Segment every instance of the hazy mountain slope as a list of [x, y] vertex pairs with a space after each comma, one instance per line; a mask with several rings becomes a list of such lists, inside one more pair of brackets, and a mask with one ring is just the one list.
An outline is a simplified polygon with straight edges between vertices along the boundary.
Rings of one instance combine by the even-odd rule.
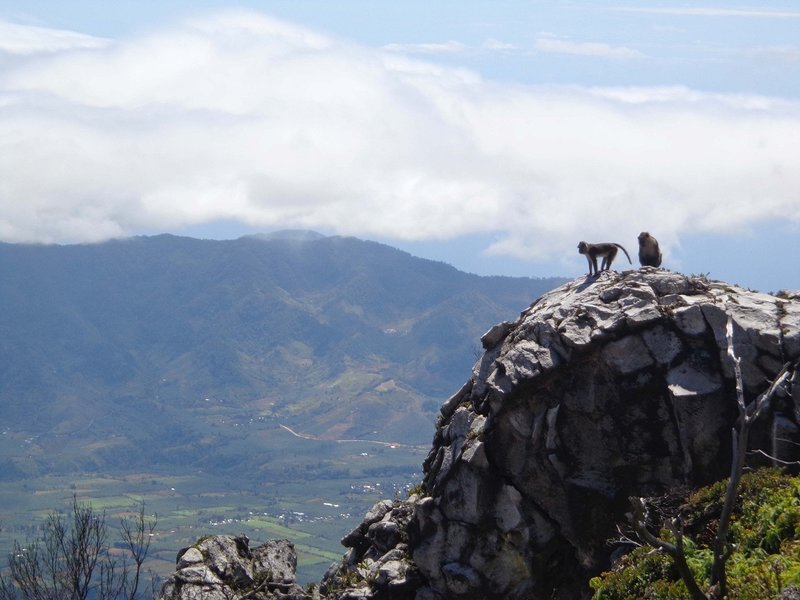
[[19, 432], [62, 436], [61, 461], [72, 444], [104, 442], [102, 450], [74, 453], [79, 461], [133, 461], [124, 449], [144, 445], [156, 453], [162, 447], [179, 448], [205, 434], [220, 419], [265, 419], [324, 436], [369, 436], [428, 443], [437, 405], [457, 387], [474, 359], [478, 336], [496, 321], [513, 318], [535, 298], [562, 281], [466, 275], [445, 264], [416, 258], [387, 246], [352, 238], [307, 236], [248, 237], [230, 241], [201, 240], [163, 235], [88, 245], [57, 246], [0, 244], [0, 402], [5, 426]]

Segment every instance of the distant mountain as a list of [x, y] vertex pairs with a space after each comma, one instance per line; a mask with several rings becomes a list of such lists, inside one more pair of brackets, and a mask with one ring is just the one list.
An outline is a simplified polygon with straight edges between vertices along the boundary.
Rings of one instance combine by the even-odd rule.
[[281, 230], [265, 233], [261, 233], [245, 236], [253, 239], [272, 240], [314, 241], [327, 237], [322, 234], [314, 231], [304, 230], [297, 230], [291, 229], [289, 230]]
[[[317, 436], [384, 439], [429, 444], [437, 407], [460, 385], [476, 356], [480, 335], [497, 321], [514, 318], [537, 297], [565, 280], [475, 276], [461, 272], [446, 264], [417, 258], [385, 245], [357, 239], [294, 231], [227, 241], [202, 240], [165, 235], [127, 239], [88, 245], [0, 245], [0, 408], [3, 428], [39, 438], [42, 451], [26, 461], [0, 465], [0, 476], [16, 469], [57, 470], [67, 462], [77, 468], [135, 466], [141, 454], [130, 449], [148, 448], [149, 460], [175, 461], [175, 451], [205, 438], [212, 419], [259, 419], [278, 422]], [[206, 459], [204, 468], [224, 467], [223, 458]], [[58, 448], [58, 459], [51, 456], [43, 439]]]

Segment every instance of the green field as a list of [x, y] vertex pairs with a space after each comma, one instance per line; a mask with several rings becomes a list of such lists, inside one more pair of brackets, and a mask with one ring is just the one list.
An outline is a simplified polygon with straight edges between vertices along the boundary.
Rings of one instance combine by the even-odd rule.
[[69, 511], [73, 496], [105, 515], [114, 540], [119, 518], [133, 511], [143, 501], [147, 515], [157, 515], [157, 526], [148, 566], [163, 577], [173, 571], [177, 552], [206, 534], [246, 534], [254, 546], [268, 539], [290, 539], [298, 550], [298, 580], [303, 584], [319, 580], [332, 561], [338, 560], [345, 550], [340, 544], [341, 538], [359, 524], [364, 514], [378, 499], [404, 497], [409, 487], [421, 480], [421, 465], [428, 448], [381, 444], [374, 442], [333, 442], [297, 438], [282, 428], [263, 432], [258, 449], [269, 446], [268, 459], [257, 471], [231, 469], [223, 473], [195, 469], [178, 476], [157, 471], [106, 474], [73, 473], [0, 481], [0, 556], [6, 556], [14, 540], [24, 541], [33, 537], [46, 516], [55, 511]]

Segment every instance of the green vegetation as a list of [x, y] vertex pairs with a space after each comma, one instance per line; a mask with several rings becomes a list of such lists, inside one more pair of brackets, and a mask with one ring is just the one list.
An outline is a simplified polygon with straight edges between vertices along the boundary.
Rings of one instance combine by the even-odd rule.
[[73, 494], [99, 511], [107, 511], [109, 527], [113, 530], [117, 520], [143, 502], [149, 513], [158, 515], [158, 524], [146, 567], [164, 577], [174, 571], [176, 553], [204, 535], [247, 533], [254, 546], [268, 539], [290, 539], [298, 551], [298, 580], [303, 583], [318, 581], [331, 563], [339, 559], [346, 549], [339, 543], [342, 537], [360, 523], [366, 511], [378, 500], [406, 494], [409, 487], [420, 478], [419, 470], [427, 449], [422, 447], [397, 446], [393, 448], [370, 442], [337, 443], [296, 438], [282, 428], [261, 433], [265, 454], [270, 457], [255, 473], [237, 469], [224, 475], [193, 470], [189, 474], [175, 475], [164, 469], [101, 476], [93, 473], [42, 476], [21, 481], [0, 481], [0, 569], [15, 539], [21, 540], [35, 536], [51, 511], [68, 511]]
[[416, 494], [421, 496], [425, 494], [425, 490], [424, 486], [421, 482], [416, 484], [415, 484], [409, 488], [407, 493], [407, 497], [411, 497], [411, 496]]
[[299, 430], [328, 437], [386, 439], [415, 444], [429, 443], [436, 411], [443, 400], [462, 384], [473, 363], [472, 346], [489, 325], [515, 315], [542, 293], [565, 280], [483, 277], [460, 272], [446, 264], [416, 258], [391, 247], [352, 238], [201, 240], [165, 235], [74, 246], [0, 244], [4, 283], [0, 290], [0, 404], [4, 419], [0, 433], [31, 451], [6, 453], [0, 438], [0, 478], [35, 476], [51, 471], [54, 459], [59, 471], [106, 472], [175, 464], [173, 449], [200, 444], [222, 450], [192, 465], [206, 469], [241, 465], [234, 428], [258, 419], [277, 420]]
[[[730, 597], [742, 600], [765, 600], [778, 597], [781, 591], [790, 586], [800, 586], [800, 477], [791, 477], [776, 469], [761, 469], [743, 476], [729, 532], [735, 549], [727, 564], [727, 578]], [[594, 600], [632, 600], [646, 598], [653, 600], [669, 600], [690, 598], [671, 558], [644, 545], [624, 556], [611, 571], [593, 579]], [[712, 546], [727, 484], [725, 480], [691, 494], [679, 511], [684, 525], [684, 541], [687, 561], [701, 587], [707, 587], [713, 561]], [[661, 531], [661, 538], [671, 542], [671, 534], [665, 529]]]
[[[276, 536], [301, 540], [298, 579], [315, 581], [344, 549], [339, 542], [376, 500], [404, 494], [409, 482], [418, 481], [440, 403], [462, 384], [473, 363], [472, 346], [489, 325], [516, 315], [536, 297], [565, 281], [561, 279], [480, 277], [379, 244], [348, 238], [201, 240], [164, 235], [84, 245], [55, 246], [0, 243], [3, 283], [0, 287], [0, 475], [0, 560], [16, 540], [35, 533], [51, 510], [65, 510], [73, 495], [115, 518], [143, 500], [160, 519], [150, 558], [159, 574], [173, 571], [176, 552], [206, 533], [247, 533], [254, 542]], [[294, 438], [281, 425], [311, 437]]]

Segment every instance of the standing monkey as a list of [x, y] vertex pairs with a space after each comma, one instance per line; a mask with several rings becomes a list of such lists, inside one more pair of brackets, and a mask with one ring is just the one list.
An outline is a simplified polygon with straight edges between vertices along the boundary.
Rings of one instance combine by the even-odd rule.
[[639, 247], [639, 261], [642, 266], [647, 266], [660, 267], [662, 260], [662, 254], [660, 251], [658, 241], [647, 232], [641, 232], [638, 237]]
[[616, 256], [618, 249], [622, 249], [631, 264], [630, 257], [624, 247], [616, 243], [601, 243], [593, 244], [582, 241], [577, 246], [579, 253], [586, 256], [589, 267], [589, 277], [593, 274], [598, 274], [597, 257], [603, 257], [600, 270], [608, 270]]

